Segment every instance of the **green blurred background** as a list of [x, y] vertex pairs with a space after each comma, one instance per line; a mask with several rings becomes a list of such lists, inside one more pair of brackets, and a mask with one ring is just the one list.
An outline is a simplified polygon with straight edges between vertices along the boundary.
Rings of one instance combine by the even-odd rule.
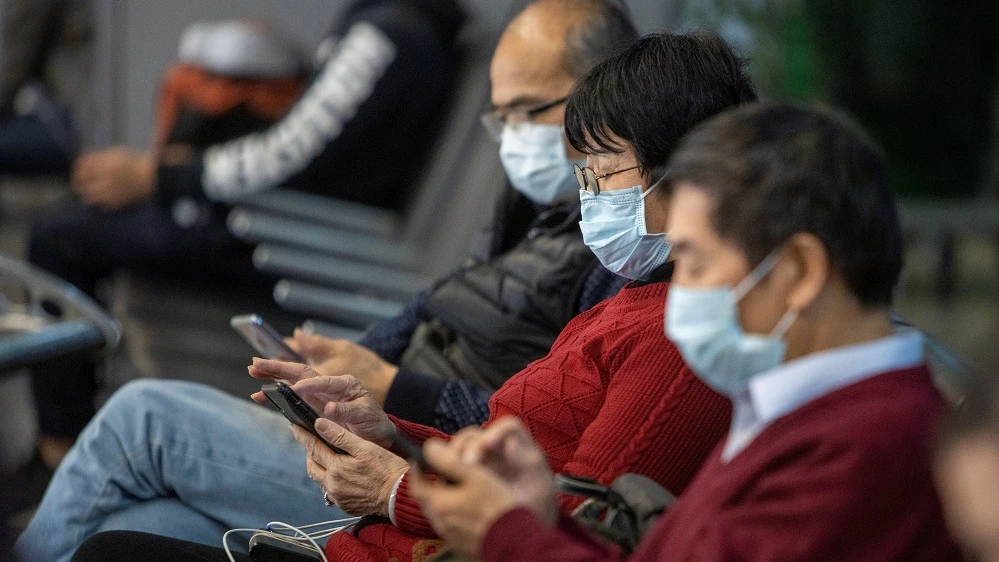
[[994, 0], [917, 1], [855, 0], [714, 0], [685, 2], [680, 10], [684, 26], [717, 29], [751, 59], [751, 71], [762, 94], [811, 101], [822, 101], [847, 109], [861, 121], [885, 149], [898, 193], [908, 198], [973, 197], [996, 191], [999, 147], [997, 112], [999, 105], [999, 3]]

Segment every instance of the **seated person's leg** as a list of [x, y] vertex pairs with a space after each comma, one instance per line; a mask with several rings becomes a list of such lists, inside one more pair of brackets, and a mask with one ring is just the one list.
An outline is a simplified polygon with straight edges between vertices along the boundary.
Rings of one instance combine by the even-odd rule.
[[[320, 488], [308, 478], [301, 447], [295, 442], [283, 416], [207, 386], [183, 382], [139, 380], [130, 383], [115, 394], [87, 427], [56, 473], [33, 520], [18, 541], [17, 550], [27, 559], [67, 561], [74, 550], [98, 529], [108, 529], [107, 518], [114, 517], [126, 528], [152, 530], [159, 533], [182, 532], [191, 525], [176, 521], [161, 522], [146, 511], [140, 513], [144, 521], [126, 522], [123, 512], [142, 502], [174, 497], [199, 515], [229, 527], [263, 526], [274, 520], [300, 525], [345, 517], [339, 509], [325, 507]], [[202, 541], [204, 531], [199, 529], [194, 536], [178, 536]]]
[[124, 530], [153, 533], [168, 537], [183, 537], [187, 540], [203, 544], [214, 545], [220, 544], [223, 535], [230, 528], [183, 503], [179, 498], [171, 497], [141, 501], [108, 515], [95, 530], [95, 534], [106, 531]]
[[[93, 536], [83, 544], [72, 558], [73, 562], [133, 562], [137, 561], [152, 562], [228, 562], [224, 549], [150, 534], [126, 531], [110, 531]], [[250, 562], [249, 556], [233, 551], [233, 555], [235, 562]]]

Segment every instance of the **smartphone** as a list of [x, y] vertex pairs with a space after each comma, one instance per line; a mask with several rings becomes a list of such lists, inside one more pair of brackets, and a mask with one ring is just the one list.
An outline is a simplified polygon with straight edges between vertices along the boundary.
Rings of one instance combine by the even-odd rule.
[[230, 321], [230, 325], [243, 336], [250, 345], [264, 358], [301, 363], [307, 363], [303, 357], [288, 346], [278, 332], [268, 324], [257, 314], [247, 314], [233, 317]]
[[321, 562], [322, 558], [317, 552], [291, 539], [279, 538], [269, 534], [260, 533], [252, 535], [248, 545], [250, 558], [255, 562]]
[[322, 441], [336, 453], [349, 455], [349, 453], [328, 443], [315, 429], [315, 422], [319, 417], [312, 407], [307, 403], [287, 385], [281, 382], [263, 384], [261, 390], [271, 403], [281, 411], [290, 422], [310, 432]]
[[423, 454], [421, 446], [400, 433], [396, 431], [392, 444], [394, 449], [402, 454], [403, 457], [411, 461], [419, 467], [423, 473], [434, 472], [429, 466]]

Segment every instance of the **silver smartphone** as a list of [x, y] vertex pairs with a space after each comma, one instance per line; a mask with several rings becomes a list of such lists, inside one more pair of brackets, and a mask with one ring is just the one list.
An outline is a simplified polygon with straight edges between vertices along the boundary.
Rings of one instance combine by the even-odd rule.
[[257, 314], [234, 316], [230, 321], [230, 325], [243, 336], [250, 345], [264, 358], [301, 363], [306, 363], [305, 359], [287, 345], [281, 335], [269, 325]]

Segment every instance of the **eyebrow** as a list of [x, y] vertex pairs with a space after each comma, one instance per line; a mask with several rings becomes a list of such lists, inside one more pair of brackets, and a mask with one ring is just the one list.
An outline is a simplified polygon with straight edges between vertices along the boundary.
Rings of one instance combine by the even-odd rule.
[[490, 103], [491, 111], [506, 110], [526, 106], [537, 105], [545, 102], [544, 100], [531, 96], [519, 96], [505, 104], [498, 106], [494, 104]]

